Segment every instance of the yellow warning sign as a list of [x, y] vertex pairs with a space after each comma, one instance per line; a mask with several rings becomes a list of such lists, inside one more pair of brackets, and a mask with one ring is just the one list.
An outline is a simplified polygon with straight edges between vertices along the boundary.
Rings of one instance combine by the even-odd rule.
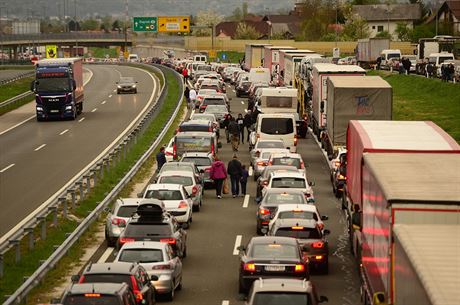
[[159, 16], [158, 19], [158, 32], [190, 32], [190, 16]]
[[214, 50], [209, 50], [208, 53], [209, 57], [212, 58], [216, 58], [217, 54], [218, 53]]
[[46, 45], [46, 58], [57, 58], [57, 45]]

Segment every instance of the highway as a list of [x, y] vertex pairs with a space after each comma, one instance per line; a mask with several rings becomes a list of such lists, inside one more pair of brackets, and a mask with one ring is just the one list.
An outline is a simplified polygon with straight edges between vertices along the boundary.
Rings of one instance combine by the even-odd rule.
[[[188, 231], [188, 256], [184, 259], [183, 282], [183, 289], [176, 293], [173, 304], [182, 305], [221, 305], [245, 304], [242, 298], [238, 293], [238, 268], [239, 264], [238, 251], [234, 250], [240, 243], [245, 244], [256, 234], [256, 221], [255, 217], [257, 206], [254, 201], [255, 191], [255, 183], [251, 176], [248, 185], [248, 192], [249, 196], [233, 198], [229, 195], [224, 195], [223, 199], [217, 199], [213, 189], [206, 190], [202, 210], [198, 213], [194, 213], [193, 223]], [[321, 213], [330, 217], [325, 226], [333, 232], [329, 235], [330, 249], [330, 271], [328, 275], [322, 275], [312, 274], [312, 282], [317, 285], [319, 294], [329, 297], [329, 304], [340, 305], [354, 305], [359, 304], [359, 279], [356, 265], [350, 253], [344, 215], [340, 207], [340, 203], [333, 195], [329, 179], [329, 167], [322, 152], [312, 137], [308, 134], [307, 139], [300, 139], [298, 150], [302, 155], [307, 166], [308, 178], [316, 183], [314, 187], [316, 202]], [[113, 249], [109, 248], [103, 243], [90, 260], [94, 262], [110, 261], [114, 259]], [[227, 93], [232, 99], [231, 104], [232, 114], [244, 113], [246, 106], [246, 99], [236, 97], [230, 88]], [[224, 142], [219, 155], [226, 164], [232, 157], [231, 145]], [[247, 143], [241, 145], [238, 154], [239, 159], [249, 167], [249, 155]]]
[[[62, 121], [38, 122], [34, 119], [27, 120], [22, 124], [8, 131], [0, 130], [0, 211], [0, 236], [2, 236], [54, 194], [114, 142], [146, 109], [149, 104], [153, 102], [159, 89], [159, 85], [152, 75], [144, 70], [130, 67], [99, 65], [84, 66], [93, 73], [91, 81], [85, 86], [85, 100], [83, 113], [74, 121]], [[138, 95], [116, 95], [116, 83], [121, 76], [133, 76], [138, 82]]]
[[31, 72], [32, 72], [32, 68], [29, 69], [31, 70], [0, 70], [0, 81], [6, 80], [17, 77], [26, 73]]

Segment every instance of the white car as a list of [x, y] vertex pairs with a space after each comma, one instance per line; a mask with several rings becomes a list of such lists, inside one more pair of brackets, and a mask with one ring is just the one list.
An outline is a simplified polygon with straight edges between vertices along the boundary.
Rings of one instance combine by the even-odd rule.
[[283, 152], [279, 153], [273, 153], [270, 158], [268, 162], [268, 165], [277, 165], [294, 166], [298, 169], [300, 170], [305, 169], [305, 165], [301, 155], [297, 153], [292, 153], [288, 152], [286, 153]]
[[169, 300], [173, 300], [176, 288], [179, 291], [182, 287], [182, 263], [178, 256], [174, 254], [174, 252], [168, 243], [152, 241], [135, 241], [123, 245], [115, 258], [114, 262], [137, 262], [146, 269], [150, 278], [153, 274], [158, 277], [158, 281], [152, 281], [152, 285], [155, 287], [155, 291], [159, 294], [165, 294]]
[[145, 191], [143, 198], [152, 198], [160, 200], [164, 203], [165, 208], [167, 212], [175, 217], [177, 221], [182, 224], [184, 228], [188, 228], [192, 220], [192, 208], [193, 204], [192, 200], [186, 190], [184, 186], [180, 184], [172, 184], [161, 183], [157, 184], [149, 184]]
[[300, 190], [304, 192], [306, 198], [308, 203], [314, 203], [315, 201], [312, 186], [315, 184], [312, 182], [308, 182], [306, 175], [302, 173], [296, 172], [273, 172], [270, 176], [268, 182], [267, 187], [261, 190], [263, 196], [268, 189], [278, 189], [282, 190], [291, 189]]
[[313, 219], [317, 221], [317, 223], [321, 230], [325, 229], [323, 221], [328, 219], [328, 216], [321, 216], [316, 206], [311, 204], [284, 204], [278, 206], [273, 216], [268, 225], [268, 231], [270, 231], [272, 226], [277, 219]]
[[160, 173], [157, 180], [157, 183], [162, 184], [179, 184], [183, 185], [188, 194], [191, 196], [194, 211], [199, 211], [202, 205], [203, 189], [203, 182], [201, 178], [197, 177], [194, 173], [187, 171], [165, 171], [167, 172]]

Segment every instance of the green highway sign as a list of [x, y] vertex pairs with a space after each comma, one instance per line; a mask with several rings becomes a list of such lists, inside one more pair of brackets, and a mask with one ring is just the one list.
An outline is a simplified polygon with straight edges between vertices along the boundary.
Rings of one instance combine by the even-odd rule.
[[134, 32], [157, 32], [157, 17], [133, 17], [133, 28]]

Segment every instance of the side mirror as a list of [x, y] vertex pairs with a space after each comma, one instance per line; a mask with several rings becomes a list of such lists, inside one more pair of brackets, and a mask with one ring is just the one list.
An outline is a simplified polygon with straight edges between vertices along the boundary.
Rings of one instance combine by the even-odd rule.
[[159, 278], [157, 277], [159, 276], [153, 275], [150, 277], [151, 282], [152, 281], [158, 281]]
[[324, 235], [328, 235], [332, 232], [328, 229], [325, 229], [323, 232]]
[[78, 282], [80, 278], [80, 276], [78, 275], [72, 275], [71, 278], [71, 282], [74, 283], [78, 283]]
[[30, 85], [30, 89], [31, 91], [35, 91], [35, 81], [31, 81]]
[[322, 217], [321, 215], [321, 220], [324, 220], [322, 221], [327, 220], [328, 220], [328, 216], [327, 215], [323, 215]]
[[137, 197], [140, 198], [144, 197], [143, 196], [143, 193], [137, 193]]
[[328, 302], [328, 298], [325, 296], [320, 296], [319, 299], [318, 303], [319, 301], [319, 303]]
[[311, 180], [308, 184], [310, 185], [308, 186], [315, 186], [315, 183], [312, 181]]

